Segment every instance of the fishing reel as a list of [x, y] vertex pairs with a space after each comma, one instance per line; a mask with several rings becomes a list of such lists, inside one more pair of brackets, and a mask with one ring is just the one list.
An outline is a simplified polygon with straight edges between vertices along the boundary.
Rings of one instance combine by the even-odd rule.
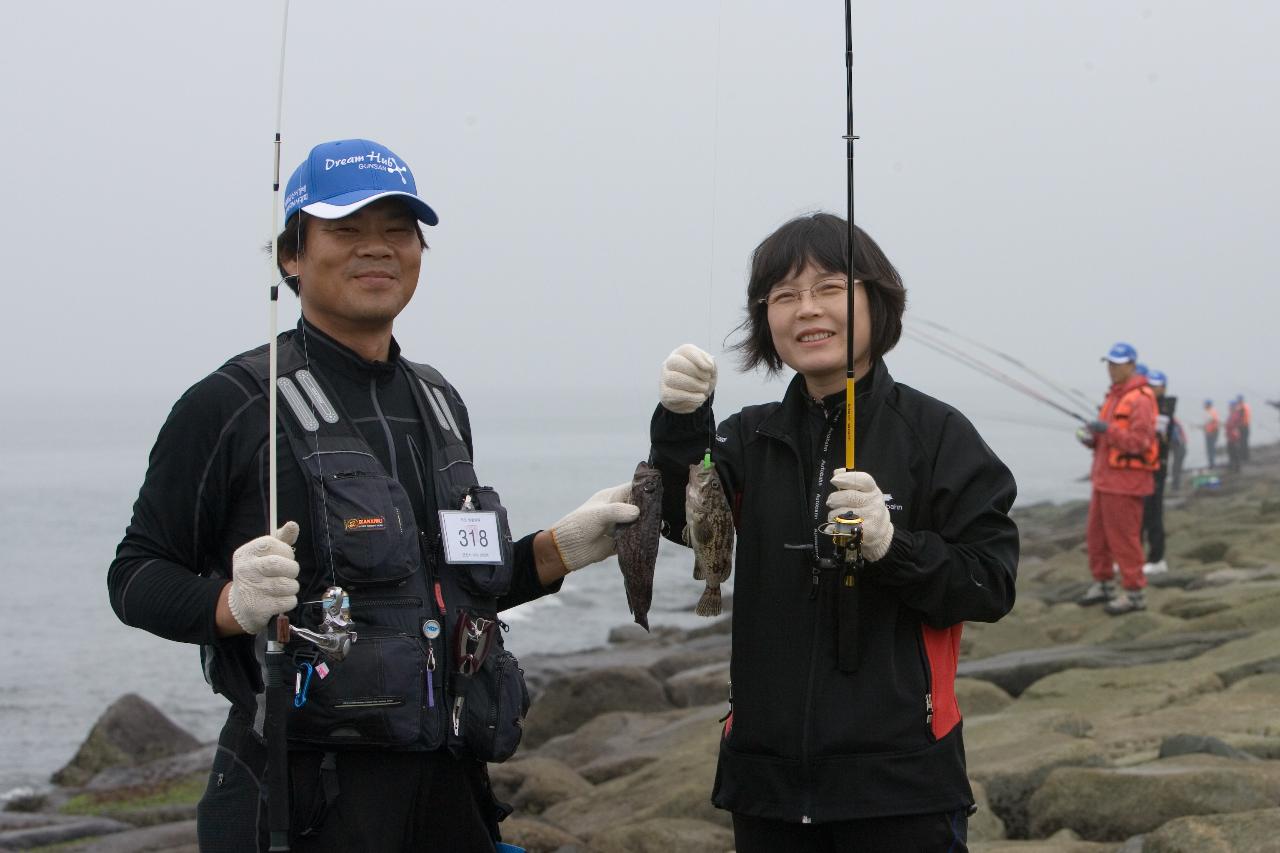
[[[838, 562], [844, 563], [856, 567], [862, 561], [863, 520], [860, 516], [851, 515], [841, 515], [819, 526], [818, 532], [831, 539]], [[852, 585], [852, 575], [846, 575], [845, 585]]]
[[351, 625], [349, 596], [340, 586], [328, 587], [320, 602], [322, 621], [318, 632], [292, 625], [284, 615], [277, 617], [276, 640], [282, 647], [292, 637], [311, 643], [335, 662], [341, 662], [349, 654], [351, 646], [357, 639], [356, 631], [350, 630]]

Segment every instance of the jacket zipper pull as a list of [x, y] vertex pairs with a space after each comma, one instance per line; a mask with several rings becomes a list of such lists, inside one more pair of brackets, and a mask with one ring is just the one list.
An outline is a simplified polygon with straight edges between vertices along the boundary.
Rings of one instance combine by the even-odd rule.
[[932, 697], [930, 693], [927, 693], [925, 697], [926, 711], [926, 724], [931, 726], [933, 717], [933, 708]]

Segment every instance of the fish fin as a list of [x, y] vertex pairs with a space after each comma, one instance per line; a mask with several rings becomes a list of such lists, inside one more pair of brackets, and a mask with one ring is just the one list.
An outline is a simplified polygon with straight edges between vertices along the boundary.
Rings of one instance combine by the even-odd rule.
[[704, 591], [695, 609], [695, 613], [700, 616], [711, 617], [721, 615], [722, 606], [721, 593], [719, 587], [712, 587], [708, 586]]
[[693, 571], [693, 579], [698, 580], [706, 580], [707, 574], [706, 569], [701, 558], [695, 555], [695, 563]]
[[647, 614], [634, 614], [634, 622], [642, 627], [647, 632], [651, 631], [648, 623]]

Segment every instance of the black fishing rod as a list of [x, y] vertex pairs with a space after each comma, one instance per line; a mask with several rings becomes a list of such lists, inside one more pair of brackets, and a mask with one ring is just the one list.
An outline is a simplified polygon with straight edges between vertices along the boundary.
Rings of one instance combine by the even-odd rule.
[[1017, 379], [982, 361], [970, 353], [940, 339], [918, 330], [904, 329], [904, 333], [908, 338], [952, 359], [1076, 420], [1085, 425], [1090, 424], [1090, 419], [1062, 405]]
[[985, 342], [970, 337], [936, 322], [915, 315], [914, 319], [956, 338], [966, 343], [980, 348], [1012, 364], [1060, 394], [1074, 405], [1081, 404], [1091, 410], [1095, 404], [1087, 395], [1077, 389], [1068, 389], [1060, 386], [1052, 380], [1011, 355], [996, 349]]
[[846, 372], [845, 437], [845, 469], [851, 471], [855, 470], [855, 342], [854, 338], [855, 320], [855, 300], [854, 265], [855, 245], [854, 191], [854, 143], [858, 138], [853, 132], [852, 26], [851, 0], [845, 0], [845, 28], [846, 106], [846, 134], [847, 184], [847, 217], [848, 237], [847, 282]]

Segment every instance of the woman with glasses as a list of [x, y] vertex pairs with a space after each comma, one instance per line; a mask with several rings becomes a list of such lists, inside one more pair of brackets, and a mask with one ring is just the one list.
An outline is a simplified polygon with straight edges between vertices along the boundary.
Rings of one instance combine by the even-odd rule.
[[[710, 448], [736, 523], [730, 713], [724, 723], [713, 803], [732, 812], [738, 851], [963, 851], [973, 796], [968, 782], [954, 684], [963, 621], [998, 621], [1013, 605], [1019, 534], [1008, 513], [1017, 492], [1012, 475], [958, 410], [894, 380], [883, 359], [900, 338], [906, 295], [900, 276], [874, 240], [858, 229], [850, 276], [846, 220], [821, 212], [789, 221], [763, 241], [753, 254], [739, 351], [745, 368], [796, 372], [781, 401], [749, 406], [716, 425], [711, 405], [717, 369], [710, 355], [689, 344], [677, 348], [662, 365], [661, 404], [651, 423], [652, 460], [664, 474], [664, 515], [671, 540], [681, 544], [687, 471]], [[856, 472], [844, 470], [847, 289], [854, 286]], [[862, 517], [862, 565], [851, 572], [824, 530], [836, 515]]]

